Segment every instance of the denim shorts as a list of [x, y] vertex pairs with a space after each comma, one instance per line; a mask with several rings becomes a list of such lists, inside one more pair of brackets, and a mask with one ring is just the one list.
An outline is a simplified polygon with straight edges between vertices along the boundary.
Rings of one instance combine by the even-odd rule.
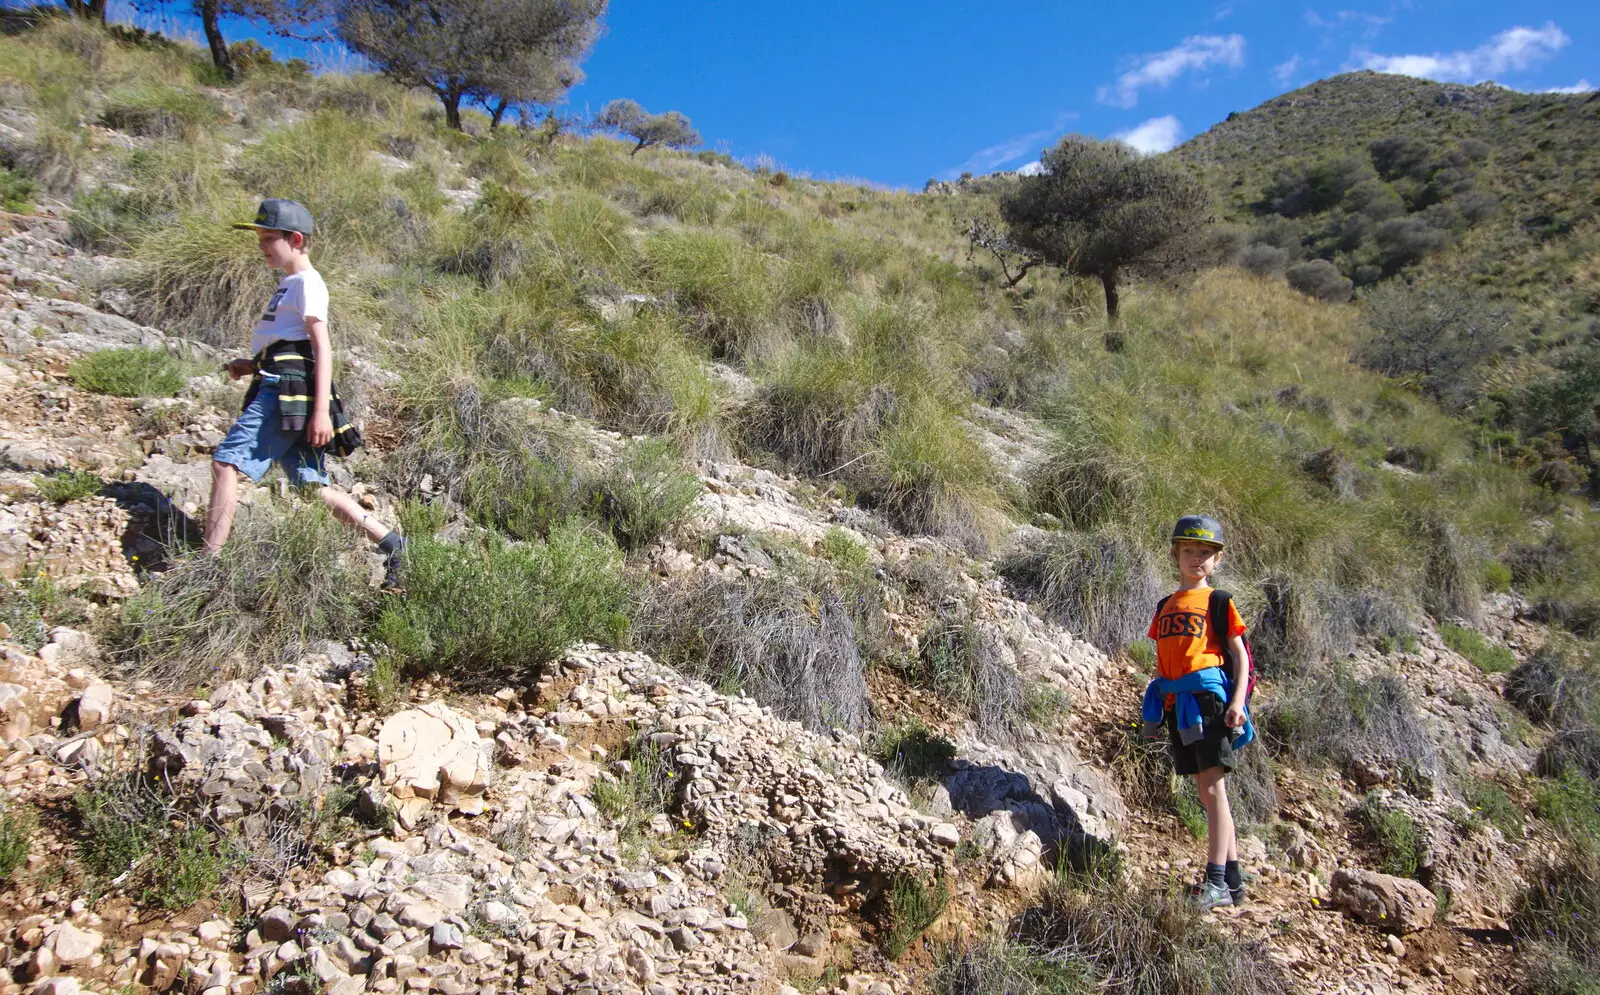
[[263, 383], [250, 404], [245, 408], [213, 455], [214, 461], [235, 467], [258, 484], [274, 463], [280, 463], [290, 482], [299, 487], [331, 484], [331, 478], [326, 471], [324, 452], [311, 448], [303, 433], [287, 432], [282, 428], [278, 402], [278, 378], [270, 374], [262, 374]]

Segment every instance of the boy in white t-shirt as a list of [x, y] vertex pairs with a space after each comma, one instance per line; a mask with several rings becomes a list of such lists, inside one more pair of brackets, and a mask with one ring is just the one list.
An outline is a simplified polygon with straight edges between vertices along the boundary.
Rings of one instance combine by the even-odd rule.
[[205, 551], [217, 552], [228, 539], [237, 502], [238, 473], [257, 483], [276, 462], [296, 487], [318, 487], [319, 496], [337, 517], [365, 532], [388, 556], [386, 587], [397, 585], [403, 539], [371, 516], [349, 495], [334, 489], [324, 466], [328, 447], [345, 456], [360, 444], [359, 434], [346, 420], [332, 381], [332, 353], [328, 328], [329, 296], [327, 286], [309, 259], [307, 244], [314, 228], [309, 210], [295, 201], [273, 199], [262, 202], [254, 222], [234, 224], [234, 229], [255, 229], [262, 254], [270, 266], [285, 273], [251, 336], [251, 359], [235, 359], [224, 367], [233, 379], [254, 376], [241, 414], [213, 455], [211, 495], [205, 530]]

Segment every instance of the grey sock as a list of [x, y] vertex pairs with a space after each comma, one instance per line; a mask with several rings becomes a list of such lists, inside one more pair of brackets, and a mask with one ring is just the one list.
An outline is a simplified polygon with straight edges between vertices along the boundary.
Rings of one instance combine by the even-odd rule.
[[1227, 886], [1231, 891], [1239, 891], [1242, 887], [1242, 875], [1238, 860], [1231, 860], [1226, 862], [1224, 875]]
[[1221, 864], [1206, 863], [1206, 873], [1207, 883], [1218, 888], [1226, 888], [1225, 871], [1225, 867]]
[[403, 539], [398, 532], [391, 530], [382, 539], [378, 541], [378, 548], [384, 552], [391, 554], [396, 552], [403, 546]]

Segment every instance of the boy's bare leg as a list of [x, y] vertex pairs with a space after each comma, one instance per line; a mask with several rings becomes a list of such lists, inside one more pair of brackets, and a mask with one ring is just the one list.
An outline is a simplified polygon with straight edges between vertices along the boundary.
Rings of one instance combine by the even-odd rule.
[[1208, 839], [1207, 862], [1211, 864], [1223, 865], [1229, 860], [1236, 860], [1237, 847], [1234, 826], [1224, 784], [1225, 771], [1220, 767], [1212, 767], [1194, 774], [1197, 792], [1202, 806], [1206, 809], [1208, 824]]
[[381, 523], [368, 512], [351, 496], [334, 488], [325, 486], [318, 491], [323, 501], [336, 517], [365, 533], [372, 542], [380, 542], [391, 530]]
[[238, 497], [238, 470], [230, 464], [213, 461], [211, 465], [212, 483], [206, 519], [204, 550], [208, 553], [215, 553], [221, 549], [230, 534]]

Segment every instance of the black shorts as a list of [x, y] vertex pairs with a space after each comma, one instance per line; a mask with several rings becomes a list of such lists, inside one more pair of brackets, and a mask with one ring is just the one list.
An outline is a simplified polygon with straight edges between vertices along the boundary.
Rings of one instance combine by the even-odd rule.
[[1184, 746], [1179, 735], [1175, 710], [1168, 710], [1164, 717], [1174, 769], [1178, 775], [1193, 775], [1201, 771], [1219, 766], [1226, 772], [1235, 769], [1236, 761], [1231, 741], [1235, 732], [1224, 724], [1225, 705], [1216, 695], [1209, 693], [1195, 694], [1204, 727], [1203, 738]]

